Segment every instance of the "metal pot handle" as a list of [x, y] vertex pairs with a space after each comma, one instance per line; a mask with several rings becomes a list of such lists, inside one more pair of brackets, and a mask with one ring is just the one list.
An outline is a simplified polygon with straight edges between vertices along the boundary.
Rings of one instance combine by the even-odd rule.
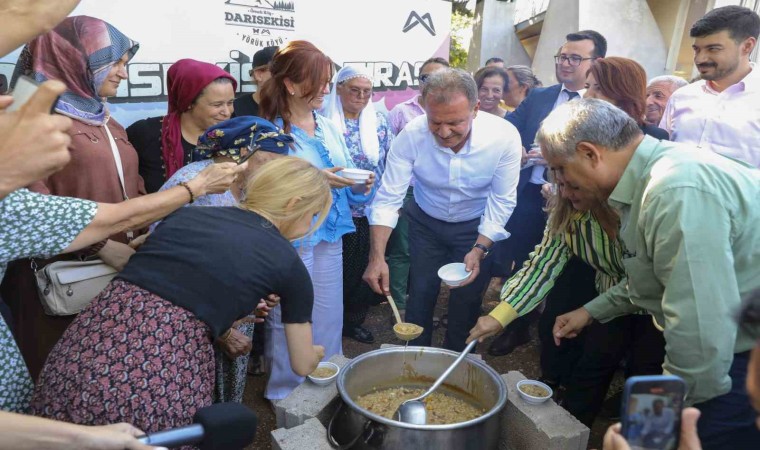
[[372, 421], [366, 420], [362, 431], [348, 443], [341, 445], [334, 438], [332, 433], [333, 423], [344, 405], [341, 401], [328, 423], [327, 434], [327, 438], [330, 445], [339, 450], [347, 450], [354, 446], [367, 432], [369, 429], [369, 434], [364, 438], [364, 442], [368, 442], [374, 434], [374, 428], [370, 426]]

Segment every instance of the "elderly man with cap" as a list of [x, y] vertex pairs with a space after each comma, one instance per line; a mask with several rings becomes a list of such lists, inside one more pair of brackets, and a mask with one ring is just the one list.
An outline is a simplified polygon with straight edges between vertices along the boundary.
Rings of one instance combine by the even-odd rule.
[[234, 116], [259, 116], [260, 91], [264, 83], [272, 77], [269, 69], [269, 65], [278, 49], [278, 46], [270, 46], [257, 51], [254, 55], [252, 63], [252, 69], [250, 69], [249, 74], [257, 89], [251, 94], [245, 93], [237, 97], [234, 102]]
[[[374, 171], [378, 180], [382, 177], [386, 155], [392, 142], [393, 134], [387, 121], [383, 115], [376, 111], [372, 101], [373, 80], [371, 74], [363, 67], [346, 66], [337, 73], [330, 98], [321, 114], [331, 119], [341, 131], [354, 164], [357, 168]], [[380, 303], [384, 299], [374, 294], [362, 278], [363, 272], [369, 262], [369, 223], [365, 213], [365, 205], [351, 205], [351, 212], [356, 231], [343, 236], [343, 274], [344, 300], [343, 336], [365, 343], [374, 343], [374, 338], [371, 332], [362, 326], [370, 305]]]
[[[235, 206], [244, 194], [243, 189], [248, 178], [266, 163], [276, 158], [286, 155], [293, 138], [271, 123], [258, 117], [245, 116], [230, 119], [209, 128], [200, 138], [192, 156], [192, 162], [179, 170], [161, 187], [160, 192], [189, 181], [211, 164], [221, 162], [241, 162], [247, 159], [248, 167], [228, 191], [220, 194], [211, 194], [195, 198], [191, 206]], [[254, 325], [251, 318], [251, 322], [242, 321], [232, 328], [230, 337], [222, 348], [216, 346], [216, 378], [214, 398], [216, 402], [243, 401], [249, 355], [253, 339]], [[280, 299], [271, 295], [260, 308], [265, 314], [269, 307], [274, 307]], [[257, 333], [256, 339], [264, 337], [264, 333]], [[263, 348], [263, 342], [256, 342], [256, 345]], [[158, 222], [151, 227], [151, 232], [156, 226]]]

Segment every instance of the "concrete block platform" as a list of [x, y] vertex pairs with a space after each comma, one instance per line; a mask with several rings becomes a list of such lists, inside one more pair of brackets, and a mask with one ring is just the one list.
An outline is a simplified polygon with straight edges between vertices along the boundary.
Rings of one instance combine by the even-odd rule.
[[[327, 386], [318, 386], [307, 380], [299, 386], [286, 398], [277, 403], [275, 407], [276, 424], [278, 428], [292, 428], [303, 424], [311, 418], [317, 418], [324, 424], [328, 423], [330, 417], [337, 407], [340, 399], [338, 394], [336, 381]], [[343, 368], [350, 360], [342, 355], [335, 355], [328, 360]]]
[[[501, 376], [507, 385], [508, 399], [501, 415], [501, 436], [499, 444], [499, 450], [584, 450], [587, 446], [590, 430], [552, 400], [538, 405], [532, 405], [525, 402], [519, 397], [516, 386], [517, 382], [527, 378], [518, 371], [511, 371]], [[328, 386], [321, 387], [307, 381], [292, 392], [291, 395], [277, 404], [276, 411], [278, 429], [271, 432], [273, 449], [278, 450], [331, 449], [326, 437], [326, 425], [339, 404], [340, 400], [335, 382]], [[337, 354], [329, 360], [343, 368], [350, 360]]]
[[315, 418], [311, 418], [300, 425], [289, 429], [281, 428], [271, 432], [272, 438], [272, 450], [329, 450], [332, 448], [327, 441], [325, 428], [319, 420]]
[[544, 449], [549, 450], [585, 450], [588, 442], [590, 430], [567, 411], [555, 403], [552, 399], [537, 405], [526, 403], [518, 394], [516, 384], [527, 377], [517, 371], [511, 371], [501, 376], [507, 385], [508, 391], [508, 400], [501, 416], [501, 427], [502, 437], [500, 441], [500, 450]]

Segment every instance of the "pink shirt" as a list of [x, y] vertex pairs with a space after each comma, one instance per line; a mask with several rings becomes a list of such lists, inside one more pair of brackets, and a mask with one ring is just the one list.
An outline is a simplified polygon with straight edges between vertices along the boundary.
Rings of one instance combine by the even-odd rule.
[[397, 135], [406, 125], [410, 121], [418, 116], [425, 114], [425, 112], [418, 101], [418, 95], [416, 95], [409, 100], [408, 100], [393, 107], [388, 116], [389, 124], [394, 135]]
[[756, 70], [752, 64], [753, 69], [744, 79], [721, 92], [714, 91], [709, 82], [702, 80], [680, 88], [670, 98], [659, 126], [668, 131], [672, 141], [692, 144], [735, 159], [741, 160], [760, 168], [760, 148], [757, 144], [760, 140], [760, 71]]

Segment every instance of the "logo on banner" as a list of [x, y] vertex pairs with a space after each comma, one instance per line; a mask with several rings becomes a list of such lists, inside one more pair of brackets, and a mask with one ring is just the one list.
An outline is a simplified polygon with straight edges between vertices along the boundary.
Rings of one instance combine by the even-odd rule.
[[259, 48], [282, 45], [295, 29], [295, 2], [283, 0], [225, 0], [224, 24], [234, 30], [243, 43]]
[[436, 35], [435, 29], [430, 13], [425, 13], [422, 17], [415, 11], [411, 11], [402, 30], [405, 34], [417, 25], [422, 25], [432, 36]]

